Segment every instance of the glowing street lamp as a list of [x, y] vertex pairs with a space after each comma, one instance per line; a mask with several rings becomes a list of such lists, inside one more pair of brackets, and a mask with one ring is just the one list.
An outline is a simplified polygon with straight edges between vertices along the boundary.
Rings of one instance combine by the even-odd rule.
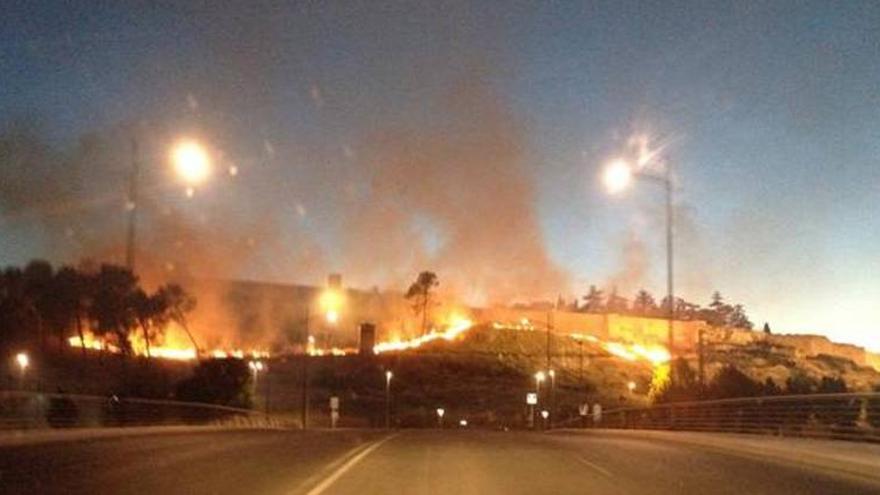
[[21, 370], [23, 374], [29, 365], [29, 357], [25, 352], [21, 352], [16, 355], [16, 361]]
[[630, 393], [633, 393], [636, 389], [637, 388], [637, 384], [633, 381], [630, 381], [627, 383], [627, 387]]
[[30, 364], [29, 356], [23, 352], [18, 352], [15, 357], [15, 361], [20, 371], [20, 388], [24, 390], [26, 372]]
[[386, 429], [390, 428], [391, 421], [390, 420], [391, 408], [390, 387], [391, 381], [393, 374], [391, 370], [386, 370], [385, 375], [385, 393], [386, 397], [385, 424]]
[[[187, 196], [192, 197], [195, 191], [195, 187], [205, 181], [210, 174], [211, 168], [211, 159], [204, 147], [194, 140], [181, 140], [170, 150], [170, 158], [171, 164], [176, 174], [185, 183]], [[138, 139], [132, 136], [131, 145], [131, 172], [129, 180], [129, 191], [126, 206], [128, 213], [128, 223], [126, 247], [126, 267], [133, 271], [134, 267], [135, 244], [138, 202], [138, 181], [141, 165], [141, 159]]]
[[438, 419], [438, 427], [441, 428], [443, 427], [443, 420], [445, 413], [445, 409], [443, 408], [438, 408], [437, 407], [436, 412]]
[[620, 192], [628, 187], [632, 180], [633, 174], [632, 167], [625, 160], [615, 160], [606, 167], [603, 177], [606, 187], [610, 193], [615, 194]]
[[663, 173], [659, 174], [646, 171], [644, 167], [654, 160], [656, 153], [648, 153], [638, 159], [636, 165], [622, 159], [613, 160], [604, 170], [603, 179], [609, 193], [614, 194], [621, 192], [630, 186], [634, 178], [646, 180], [661, 185], [665, 192], [666, 227], [667, 281], [667, 296], [668, 300], [667, 317], [667, 329], [668, 349], [671, 361], [674, 356], [674, 339], [673, 324], [675, 316], [675, 309], [673, 263], [674, 258], [673, 225], [673, 209], [671, 164], [666, 161]]
[[262, 361], [255, 361], [251, 360], [248, 364], [254, 375], [255, 389], [256, 387], [256, 382], [258, 377], [258, 373], [264, 369], [264, 365]]
[[211, 160], [206, 150], [197, 142], [190, 140], [185, 140], [178, 143], [172, 150], [171, 158], [174, 169], [176, 173], [188, 187], [193, 187], [204, 182], [210, 174], [211, 170]]

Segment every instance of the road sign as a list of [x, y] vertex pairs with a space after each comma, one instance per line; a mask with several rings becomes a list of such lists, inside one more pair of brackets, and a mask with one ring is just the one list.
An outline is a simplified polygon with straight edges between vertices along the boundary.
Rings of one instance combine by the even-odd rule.
[[527, 393], [526, 399], [526, 403], [529, 405], [536, 405], [538, 401], [537, 400], [537, 393], [529, 392], [531, 393]]
[[589, 410], [590, 408], [588, 403], [584, 403], [579, 405], [579, 415], [582, 416], [586, 416], [589, 414]]
[[602, 408], [600, 404], [596, 403], [593, 407], [593, 419], [594, 423], [598, 423], [601, 422], [602, 416]]
[[329, 400], [330, 407], [331, 411], [338, 411], [339, 409], [339, 398], [336, 396], [331, 396]]

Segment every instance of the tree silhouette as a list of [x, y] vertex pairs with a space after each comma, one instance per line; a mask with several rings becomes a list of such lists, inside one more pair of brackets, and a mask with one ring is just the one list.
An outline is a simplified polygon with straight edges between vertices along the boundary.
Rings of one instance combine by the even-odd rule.
[[154, 301], [152, 303], [157, 311], [163, 310], [165, 314], [158, 313], [155, 318], [166, 323], [169, 321], [173, 321], [177, 323], [182, 327], [195, 348], [198, 355], [202, 350], [191, 333], [188, 326], [186, 315], [195, 309], [197, 302], [195, 298], [183, 289], [180, 285], [171, 283], [162, 286], [153, 297]]
[[753, 329], [753, 323], [748, 318], [741, 304], [735, 304], [727, 317], [726, 325], [734, 328]]
[[640, 289], [634, 298], [632, 308], [635, 313], [644, 316], [652, 315], [657, 309], [655, 301], [652, 295], [644, 289]]
[[439, 285], [439, 280], [435, 273], [428, 271], [423, 271], [418, 276], [415, 282], [410, 285], [405, 295], [407, 299], [412, 301], [413, 308], [417, 315], [420, 314], [422, 319], [421, 333], [425, 335], [427, 326], [427, 313], [431, 302], [432, 290]]
[[606, 305], [606, 311], [614, 313], [626, 313], [629, 309], [628, 305], [628, 301], [623, 297], [618, 295], [617, 288], [613, 287], [611, 292], [607, 300]]
[[587, 294], [582, 298], [585, 302], [583, 308], [585, 312], [594, 313], [602, 312], [605, 308], [604, 294], [602, 290], [597, 288], [595, 285], [591, 285]]
[[137, 288], [137, 279], [129, 269], [105, 264], [100, 269], [95, 278], [95, 297], [94, 302], [90, 309], [92, 319], [95, 323], [94, 329], [96, 333], [105, 337], [112, 336], [123, 353], [127, 355], [132, 351], [128, 336], [137, 324], [137, 318], [132, 306]]

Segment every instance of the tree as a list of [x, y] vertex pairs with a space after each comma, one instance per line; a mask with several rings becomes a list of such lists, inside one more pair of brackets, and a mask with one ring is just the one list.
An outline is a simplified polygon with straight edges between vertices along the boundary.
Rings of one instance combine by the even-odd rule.
[[833, 377], [823, 376], [819, 384], [817, 391], [819, 393], [845, 393], [849, 391], [846, 383], [841, 377]]
[[753, 324], [747, 316], [742, 305], [736, 303], [733, 307], [731, 312], [727, 316], [727, 321], [725, 322], [727, 326], [735, 328], [751, 329], [753, 328]]
[[692, 320], [697, 318], [700, 309], [699, 305], [686, 301], [680, 298], [677, 298], [676, 305], [676, 318], [680, 320]]
[[135, 299], [135, 295], [137, 288], [137, 279], [130, 270], [118, 266], [103, 264], [96, 276], [94, 302], [90, 309], [91, 317], [95, 324], [94, 329], [97, 333], [103, 336], [113, 336], [123, 354], [131, 354], [131, 344], [128, 337], [137, 324], [137, 318], [132, 304]]
[[774, 396], [782, 394], [782, 390], [775, 382], [772, 377], [767, 377], [763, 385], [762, 395], [769, 396]]
[[712, 381], [707, 392], [709, 397], [720, 399], [726, 398], [749, 397], [759, 396], [763, 390], [763, 386], [749, 377], [733, 365], [725, 365], [718, 373]]
[[423, 271], [418, 276], [415, 282], [411, 284], [405, 295], [406, 299], [411, 300], [413, 308], [417, 315], [420, 314], [422, 319], [421, 333], [425, 335], [427, 326], [427, 315], [432, 296], [432, 290], [439, 285], [439, 280], [435, 273], [428, 271]]
[[[82, 320], [86, 318], [90, 299], [89, 295], [91, 286], [88, 276], [81, 273], [74, 268], [67, 266], [63, 266], [56, 272], [52, 282], [53, 297], [49, 313], [45, 316], [49, 326], [57, 336], [62, 350], [66, 347], [66, 338], [72, 328], [83, 343], [84, 339]], [[82, 352], [84, 356], [87, 349], [83, 345]]]
[[164, 309], [166, 314], [163, 318], [163, 327], [169, 321], [173, 321], [177, 323], [182, 327], [195, 348], [197, 353], [200, 353], [200, 347], [189, 330], [186, 315], [195, 309], [197, 302], [194, 296], [185, 291], [180, 285], [171, 283], [161, 287], [153, 297], [156, 301], [152, 302], [156, 307]]
[[651, 315], [656, 311], [657, 307], [653, 296], [645, 290], [641, 288], [634, 298], [632, 308], [635, 313], [645, 316]]
[[695, 372], [686, 359], [679, 357], [669, 366], [667, 378], [656, 383], [652, 383], [652, 388], [650, 394], [654, 402], [659, 403], [690, 401], [699, 399], [702, 395], [698, 378]]
[[37, 316], [32, 303], [25, 288], [24, 274], [20, 268], [9, 267], [3, 270], [0, 287], [0, 334], [0, 345], [5, 348], [24, 343], [32, 339], [37, 333]]
[[23, 269], [24, 297], [22, 301], [26, 311], [30, 312], [34, 317], [40, 348], [45, 350], [46, 340], [44, 316], [52, 311], [53, 298], [52, 291], [52, 282], [54, 274], [51, 264], [43, 260], [33, 260]]
[[618, 295], [617, 288], [613, 287], [611, 292], [607, 300], [606, 305], [606, 311], [614, 313], [626, 313], [628, 310], [628, 302], [625, 298]]
[[786, 394], [795, 395], [811, 394], [818, 388], [819, 384], [815, 379], [801, 372], [797, 372], [786, 379]]
[[763, 332], [768, 335], [769, 335], [772, 333], [768, 322], [765, 322], [763, 328]]
[[708, 309], [702, 312], [703, 319], [705, 319], [710, 326], [719, 327], [727, 325], [729, 319], [729, 315], [733, 309], [732, 307], [725, 303], [723, 297], [719, 291], [715, 291], [712, 296]]
[[594, 285], [590, 285], [588, 294], [582, 297], [585, 302], [583, 308], [585, 312], [594, 313], [602, 312], [605, 308], [605, 304], [603, 291]]
[[193, 371], [193, 376], [178, 383], [176, 390], [176, 398], [180, 400], [215, 404], [232, 407], [239, 407], [246, 408], [252, 406], [252, 398], [250, 394], [252, 374], [244, 360], [231, 358], [225, 359], [212, 359], [200, 361]]
[[171, 300], [163, 293], [161, 289], [153, 295], [147, 295], [142, 289], [138, 288], [132, 295], [132, 299], [131, 304], [138, 323], [143, 333], [146, 358], [150, 358], [150, 349], [152, 341], [156, 338], [160, 336], [165, 326], [172, 318], [170, 304]]

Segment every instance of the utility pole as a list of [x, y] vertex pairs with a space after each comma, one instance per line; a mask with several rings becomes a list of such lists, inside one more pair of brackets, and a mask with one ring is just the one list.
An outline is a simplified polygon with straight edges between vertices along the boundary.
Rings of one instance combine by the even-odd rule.
[[390, 385], [393, 374], [391, 370], [387, 370], [385, 373], [385, 428], [390, 430], [391, 424], [391, 406]]
[[139, 148], [136, 136], [131, 138], [131, 169], [129, 181], [129, 185], [128, 200], [126, 206], [128, 213], [128, 227], [126, 249], [126, 266], [130, 271], [134, 272], [135, 254], [136, 228], [138, 201], [137, 195], [140, 164], [139, 163]]
[[665, 176], [663, 182], [666, 194], [666, 232], [667, 264], [667, 293], [669, 305], [667, 313], [667, 321], [668, 343], [670, 358], [670, 362], [674, 361], [675, 353], [674, 324], [675, 314], [674, 279], [673, 273], [674, 265], [673, 219], [673, 198], [672, 175], [672, 168], [671, 164], [667, 162], [665, 168]]
[[700, 328], [698, 331], [698, 369], [699, 389], [700, 399], [705, 391], [705, 382], [704, 359], [704, 329]]
[[301, 400], [302, 404], [301, 418], [302, 428], [305, 431], [308, 427], [309, 391], [309, 320], [310, 308], [307, 307], [305, 322], [306, 338], [302, 360], [302, 383], [301, 387], [302, 391], [302, 396]]

